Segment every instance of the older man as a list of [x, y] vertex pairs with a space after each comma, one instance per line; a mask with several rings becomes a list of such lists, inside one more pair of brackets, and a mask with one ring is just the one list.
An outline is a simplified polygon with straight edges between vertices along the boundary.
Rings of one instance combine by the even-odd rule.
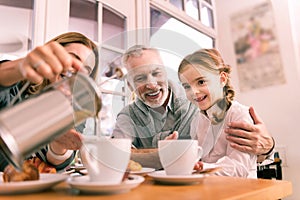
[[[136, 45], [127, 50], [123, 57], [124, 64], [128, 71], [127, 80], [129, 88], [135, 93], [137, 97], [134, 102], [128, 105], [118, 114], [115, 128], [113, 132], [113, 137], [122, 137], [131, 138], [133, 146], [139, 149], [144, 148], [156, 148], [158, 140], [165, 139], [179, 139], [190, 138], [189, 132], [191, 120], [197, 108], [187, 100], [181, 86], [177, 85], [167, 78], [165, 66], [158, 50], [153, 48], [149, 48], [140, 45]], [[267, 154], [271, 151], [274, 146], [274, 142], [261, 120], [256, 115], [252, 107], [250, 111], [256, 125], [248, 124], [237, 122], [230, 124], [227, 130], [228, 136], [228, 140], [232, 142], [232, 147], [242, 151], [255, 153], [256, 155]], [[157, 153], [154, 149], [154, 152], [143, 154], [138, 151], [132, 154], [132, 159], [138, 161], [145, 167], [161, 168]]]

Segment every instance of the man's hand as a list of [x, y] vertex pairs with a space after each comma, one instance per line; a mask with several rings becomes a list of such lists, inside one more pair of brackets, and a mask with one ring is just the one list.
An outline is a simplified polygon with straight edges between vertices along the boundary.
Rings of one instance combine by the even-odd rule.
[[274, 146], [274, 142], [265, 125], [258, 115], [255, 112], [253, 107], [250, 107], [249, 111], [252, 118], [254, 122], [254, 125], [249, 123], [241, 122], [232, 122], [228, 124], [228, 128], [225, 129], [225, 132], [228, 134], [226, 138], [230, 143], [231, 147], [243, 152], [256, 154], [257, 155], [265, 154], [269, 152]]

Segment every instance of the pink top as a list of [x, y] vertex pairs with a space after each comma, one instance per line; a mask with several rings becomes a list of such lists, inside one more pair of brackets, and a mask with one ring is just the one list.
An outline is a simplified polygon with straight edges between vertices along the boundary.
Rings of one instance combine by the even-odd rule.
[[229, 143], [226, 139], [226, 135], [227, 135], [224, 131], [228, 123], [234, 121], [243, 121], [249, 123], [253, 123], [253, 122], [249, 113], [249, 108], [235, 101], [233, 101], [231, 106], [227, 112], [225, 117], [223, 121], [216, 125], [211, 124], [209, 118], [200, 112], [197, 113], [191, 124], [191, 135], [192, 139], [197, 139], [199, 144], [203, 149], [203, 153], [202, 160], [204, 163], [204, 168], [209, 163], [222, 167], [223, 170], [217, 172], [218, 175], [231, 176], [243, 177], [252, 178], [257, 178], [257, 171], [256, 173], [257, 165], [257, 156], [253, 154], [246, 153], [236, 150], [231, 147]]

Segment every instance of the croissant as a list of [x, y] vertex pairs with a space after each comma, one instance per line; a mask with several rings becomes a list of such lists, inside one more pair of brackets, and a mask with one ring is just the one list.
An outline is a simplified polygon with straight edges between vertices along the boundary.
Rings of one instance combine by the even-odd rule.
[[12, 166], [13, 165], [8, 165], [5, 169], [3, 173], [3, 181], [6, 182], [16, 182], [34, 180], [38, 180], [39, 178], [39, 172], [37, 168], [32, 164], [29, 162], [24, 161], [22, 168], [22, 171], [19, 171]]
[[56, 173], [56, 168], [47, 164], [39, 159], [38, 157], [34, 157], [31, 159], [27, 161], [30, 162], [38, 169], [39, 173]]
[[22, 166], [22, 170], [20, 172], [11, 165], [8, 165], [5, 169], [3, 173], [3, 181], [6, 182], [29, 181], [27, 180], [38, 180], [39, 178], [40, 173], [56, 173], [56, 169], [42, 161], [37, 157], [33, 157], [33, 158], [24, 161]]

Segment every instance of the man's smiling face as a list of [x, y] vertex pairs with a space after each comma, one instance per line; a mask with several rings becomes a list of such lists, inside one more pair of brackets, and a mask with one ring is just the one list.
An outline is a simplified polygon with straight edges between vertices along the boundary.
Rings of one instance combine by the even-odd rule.
[[130, 57], [127, 61], [127, 66], [128, 73], [127, 78], [130, 88], [136, 93], [137, 97], [143, 101], [144, 103], [153, 108], [161, 106], [164, 104], [168, 96], [168, 87], [167, 74], [164, 66], [160, 56], [158, 52], [153, 50], [144, 50], [140, 56], [134, 56]]

